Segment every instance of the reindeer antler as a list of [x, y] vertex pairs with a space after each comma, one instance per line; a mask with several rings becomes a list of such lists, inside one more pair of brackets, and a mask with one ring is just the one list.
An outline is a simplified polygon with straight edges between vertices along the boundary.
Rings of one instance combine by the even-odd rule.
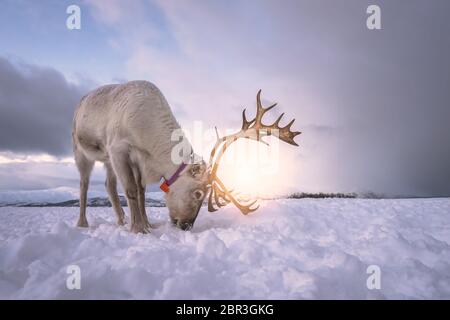
[[262, 140], [262, 137], [273, 135], [277, 137], [281, 140], [295, 146], [299, 145], [294, 141], [294, 137], [302, 133], [300, 132], [292, 132], [290, 129], [295, 119], [291, 120], [285, 127], [280, 127], [279, 123], [285, 113], [281, 114], [273, 124], [269, 125], [263, 125], [262, 120], [264, 114], [276, 106], [276, 103], [266, 108], [262, 106], [260, 98], [261, 90], [257, 92], [257, 99], [256, 103], [257, 107], [255, 118], [248, 122], [245, 113], [246, 109], [243, 110], [242, 117], [243, 121], [241, 130], [237, 133], [220, 138], [216, 128], [217, 140], [210, 156], [209, 163], [211, 168], [210, 177], [210, 183], [211, 187], [208, 202], [208, 210], [212, 212], [217, 210], [215, 206], [219, 208], [226, 205], [231, 201], [245, 215], [256, 210], [259, 206], [252, 208], [256, 200], [246, 205], [242, 204], [233, 196], [231, 191], [228, 191], [223, 183], [217, 176], [217, 171], [222, 157], [229, 145], [241, 138], [245, 138], [258, 141], [268, 145], [268, 143]]

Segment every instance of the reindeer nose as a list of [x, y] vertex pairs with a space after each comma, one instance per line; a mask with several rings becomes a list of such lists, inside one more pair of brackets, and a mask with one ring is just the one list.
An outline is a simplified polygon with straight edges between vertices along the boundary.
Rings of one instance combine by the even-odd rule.
[[187, 221], [189, 222], [183, 222], [179, 223], [179, 226], [182, 230], [187, 231], [191, 229], [192, 229], [193, 226], [193, 222]]

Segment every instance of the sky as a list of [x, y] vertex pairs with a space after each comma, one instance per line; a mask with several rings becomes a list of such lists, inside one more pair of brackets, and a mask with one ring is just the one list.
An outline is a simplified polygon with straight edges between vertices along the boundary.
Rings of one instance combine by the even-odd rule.
[[[200, 125], [205, 132], [217, 126], [222, 131], [241, 127], [241, 108], [246, 107], [250, 115], [254, 113], [256, 92], [261, 88], [263, 104], [279, 102], [268, 122], [284, 111], [286, 122], [295, 117], [294, 129], [303, 132], [296, 139], [300, 146], [296, 148], [271, 141], [277, 153], [274, 170], [249, 170], [255, 166], [228, 166], [223, 173], [232, 183], [240, 180], [240, 186], [270, 193], [307, 192], [373, 192], [390, 196], [450, 196], [450, 24], [448, 18], [450, 3], [446, 0], [375, 1], [355, 0], [276, 1], [162, 0], [158, 1], [136, 0], [33, 1], [2, 0], [0, 14], [0, 191], [45, 189], [78, 186], [77, 172], [72, 160], [71, 129], [74, 108], [83, 95], [101, 85], [141, 79], [151, 81], [161, 89], [182, 127], [189, 132]], [[81, 8], [81, 30], [68, 30], [66, 8], [73, 3]], [[366, 8], [374, 3], [381, 8], [381, 30], [368, 30]], [[193, 143], [201, 155], [207, 156], [211, 142], [202, 136]], [[104, 172], [98, 164], [92, 179], [93, 189], [103, 186]]]

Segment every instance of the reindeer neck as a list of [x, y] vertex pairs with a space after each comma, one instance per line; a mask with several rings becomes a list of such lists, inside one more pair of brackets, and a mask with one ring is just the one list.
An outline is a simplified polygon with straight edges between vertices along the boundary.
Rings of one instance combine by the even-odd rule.
[[[191, 145], [187, 141], [182, 153], [179, 144], [178, 146], [179, 142], [174, 142], [176, 143], [171, 143], [170, 149], [164, 150], [162, 160], [163, 162], [161, 166], [162, 169], [161, 176], [167, 179], [175, 173], [182, 163], [189, 164], [191, 160], [190, 157], [191, 150], [193, 150]], [[180, 150], [181, 154], [178, 152]]]

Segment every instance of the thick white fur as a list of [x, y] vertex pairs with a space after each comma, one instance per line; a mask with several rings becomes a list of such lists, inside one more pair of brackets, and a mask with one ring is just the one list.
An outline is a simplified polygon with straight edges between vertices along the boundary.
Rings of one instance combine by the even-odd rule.
[[[123, 225], [123, 211], [118, 200], [116, 188], [116, 176], [120, 180], [125, 191], [131, 216], [131, 231], [136, 232], [148, 232], [149, 225], [145, 211], [145, 185], [161, 181], [161, 177], [169, 178], [178, 168], [179, 163], [174, 163], [171, 158], [172, 149], [179, 141], [171, 141], [172, 132], [180, 128], [165, 98], [156, 86], [146, 81], [134, 81], [126, 83], [102, 86], [83, 97], [75, 112], [73, 127], [73, 140], [75, 160], [80, 173], [80, 213], [79, 226], [88, 226], [85, 214], [86, 206], [86, 196], [90, 173], [94, 162], [99, 161], [105, 163], [107, 174], [106, 186], [119, 223]], [[171, 217], [180, 227], [187, 223], [192, 224], [196, 217], [202, 200], [206, 191], [206, 168], [203, 162], [201, 165], [189, 165], [180, 178], [172, 185], [166, 198]], [[202, 190], [202, 198], [197, 200], [199, 193], [195, 190]]]

